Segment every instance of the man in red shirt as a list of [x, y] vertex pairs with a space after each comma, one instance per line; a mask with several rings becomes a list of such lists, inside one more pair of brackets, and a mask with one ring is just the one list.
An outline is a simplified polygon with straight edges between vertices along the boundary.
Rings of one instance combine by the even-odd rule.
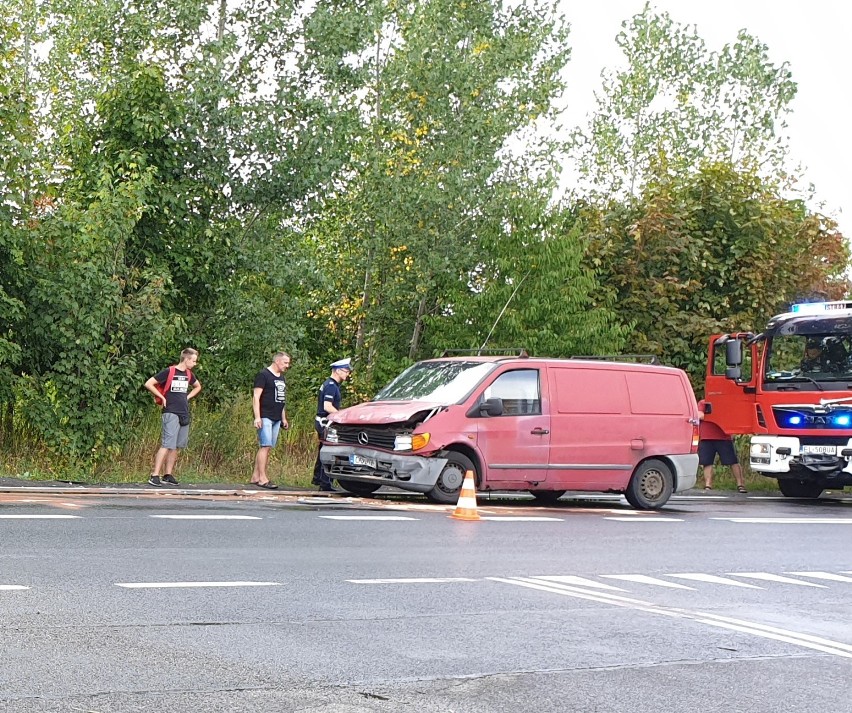
[[738, 461], [732, 437], [727, 434], [716, 424], [705, 420], [704, 416], [706, 404], [705, 400], [700, 400], [698, 406], [701, 419], [699, 429], [699, 463], [703, 468], [705, 491], [712, 490], [715, 456], [719, 455], [721, 464], [730, 467], [737, 483], [737, 492], [746, 493], [742, 468]]

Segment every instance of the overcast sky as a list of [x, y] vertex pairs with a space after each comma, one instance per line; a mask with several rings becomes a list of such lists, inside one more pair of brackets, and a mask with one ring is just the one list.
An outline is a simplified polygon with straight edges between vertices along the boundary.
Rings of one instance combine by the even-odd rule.
[[[852, 116], [850, 112], [852, 61], [849, 34], [852, 29], [852, 3], [830, 0], [656, 0], [651, 7], [668, 12], [676, 22], [694, 25], [711, 50], [720, 50], [723, 45], [734, 41], [739, 30], [744, 29], [768, 46], [770, 59], [776, 65], [788, 62], [798, 89], [788, 121], [792, 159], [805, 167], [805, 181], [815, 184], [817, 200], [824, 202], [823, 212], [837, 219], [847, 238], [852, 238], [852, 188], [846, 178], [852, 164]], [[593, 92], [600, 86], [599, 74], [602, 68], [615, 66], [623, 61], [614, 40], [622, 21], [642, 11], [645, 0], [562, 0], [562, 11], [571, 24], [572, 57], [568, 69], [568, 122], [579, 125], [594, 108]]]

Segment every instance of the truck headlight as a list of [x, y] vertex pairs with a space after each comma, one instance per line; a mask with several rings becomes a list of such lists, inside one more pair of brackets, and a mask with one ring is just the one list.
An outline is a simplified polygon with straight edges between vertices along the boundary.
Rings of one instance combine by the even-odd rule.
[[329, 426], [326, 430], [324, 441], [331, 443], [338, 443], [339, 439], [338, 434], [336, 428]]
[[418, 434], [400, 434], [395, 437], [394, 448], [395, 451], [416, 451], [422, 449], [429, 443], [430, 437], [430, 433], [422, 433]]
[[750, 447], [750, 453], [752, 457], [756, 457], [767, 456], [771, 454], [771, 449], [770, 444], [766, 443], [753, 443]]

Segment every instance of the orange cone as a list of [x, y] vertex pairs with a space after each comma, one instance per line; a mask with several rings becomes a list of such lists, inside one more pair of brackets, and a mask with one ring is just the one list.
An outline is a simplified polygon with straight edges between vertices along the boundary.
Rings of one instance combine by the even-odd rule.
[[477, 505], [473, 471], [467, 470], [464, 479], [457, 505], [450, 517], [461, 520], [476, 521], [481, 519], [477, 511]]

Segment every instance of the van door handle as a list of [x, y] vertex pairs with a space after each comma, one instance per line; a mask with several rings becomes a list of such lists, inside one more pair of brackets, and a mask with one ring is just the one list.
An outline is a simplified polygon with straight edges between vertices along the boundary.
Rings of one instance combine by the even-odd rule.
[[530, 433], [533, 435], [545, 435], [549, 434], [549, 430], [541, 428], [534, 428]]

